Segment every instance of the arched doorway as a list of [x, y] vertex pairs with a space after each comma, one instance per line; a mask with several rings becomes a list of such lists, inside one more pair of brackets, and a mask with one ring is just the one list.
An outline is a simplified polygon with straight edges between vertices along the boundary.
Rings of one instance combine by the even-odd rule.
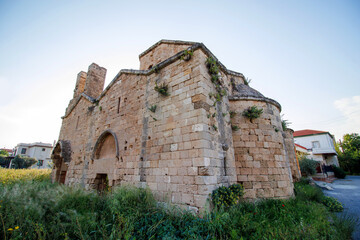
[[65, 183], [67, 170], [68, 170], [68, 165], [71, 160], [71, 153], [70, 142], [68, 141], [63, 140], [59, 140], [56, 144], [53, 150], [51, 156], [52, 161], [53, 159], [54, 166], [53, 170], [52, 179], [53, 182], [57, 182], [63, 184]]
[[94, 150], [92, 156], [92, 167], [94, 171], [95, 175], [93, 180], [94, 188], [100, 193], [102, 193], [109, 190], [111, 185], [112, 185], [110, 181], [108, 181], [112, 179], [112, 175], [115, 164], [119, 157], [119, 153], [117, 137], [116, 137], [115, 133], [110, 130], [105, 130], [99, 137], [95, 145]]

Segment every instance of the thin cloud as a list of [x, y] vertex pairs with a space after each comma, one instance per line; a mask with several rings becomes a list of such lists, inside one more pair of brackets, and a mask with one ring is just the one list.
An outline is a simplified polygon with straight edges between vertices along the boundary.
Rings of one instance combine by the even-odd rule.
[[[339, 110], [345, 119], [343, 124], [338, 124], [337, 129], [340, 133], [340, 131], [344, 133], [359, 133], [360, 127], [360, 96], [354, 96], [352, 97], [339, 99], [334, 101], [334, 107]], [[337, 136], [340, 137], [342, 136]]]

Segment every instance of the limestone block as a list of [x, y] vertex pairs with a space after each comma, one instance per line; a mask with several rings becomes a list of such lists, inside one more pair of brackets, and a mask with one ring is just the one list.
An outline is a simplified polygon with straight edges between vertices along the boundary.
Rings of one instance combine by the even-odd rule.
[[171, 152], [176, 151], [177, 151], [178, 147], [178, 144], [171, 144], [170, 147], [170, 151], [173, 151]]
[[205, 206], [206, 204], [207, 198], [208, 200], [208, 195], [194, 195], [194, 199], [196, 207], [197, 206]]
[[253, 189], [245, 189], [244, 193], [243, 198], [246, 198], [244, 199], [248, 198], [252, 199], [256, 197], [256, 191]]
[[182, 194], [181, 201], [186, 204], [193, 205], [194, 203], [194, 194]]

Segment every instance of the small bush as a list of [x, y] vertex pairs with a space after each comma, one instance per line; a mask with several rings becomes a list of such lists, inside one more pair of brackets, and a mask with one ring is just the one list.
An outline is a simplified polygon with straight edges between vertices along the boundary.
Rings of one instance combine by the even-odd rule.
[[219, 68], [217, 64], [216, 60], [210, 57], [208, 59], [207, 57], [206, 63], [206, 67], [207, 65], [210, 74], [213, 75], [217, 75], [219, 72]]
[[316, 172], [316, 168], [318, 163], [316, 161], [306, 158], [304, 158], [299, 161], [299, 162], [301, 173], [304, 176], [310, 176], [315, 174]]
[[148, 108], [151, 112], [155, 113], [157, 108], [157, 105], [153, 105], [149, 108]]
[[170, 95], [168, 91], [168, 85], [164, 83], [163, 84], [159, 86], [156, 84], [155, 88], [153, 89], [162, 95], [164, 96], [168, 96]]
[[151, 69], [151, 73], [159, 73], [160, 70], [158, 66], [157, 65], [155, 66]]
[[230, 114], [230, 118], [233, 118], [237, 113], [234, 111], [230, 111], [229, 114]]
[[250, 79], [246, 77], [244, 79], [244, 84], [248, 86], [252, 80], [253, 79]]
[[37, 162], [38, 161], [34, 158], [27, 157], [18, 155], [12, 160], [11, 168], [20, 169], [24, 169], [28, 168]]
[[180, 58], [181, 60], [188, 61], [190, 60], [191, 56], [193, 56], [193, 51], [191, 50], [186, 50], [188, 49], [184, 50], [183, 49], [183, 53]]
[[253, 119], [259, 118], [263, 112], [263, 109], [257, 107], [257, 106], [253, 106], [251, 107], [246, 110], [244, 110], [243, 115], [244, 116], [252, 120]]
[[240, 128], [236, 125], [231, 125], [232, 130], [234, 131], [238, 131]]
[[211, 197], [214, 205], [218, 208], [224, 207], [226, 208], [234, 205], [238, 203], [240, 198], [243, 194], [243, 187], [239, 184], [234, 184], [226, 188], [225, 186], [220, 187], [212, 192]]
[[343, 207], [341, 203], [335, 198], [334, 197], [324, 196], [321, 200], [321, 201], [330, 211], [335, 212], [341, 212], [343, 211]]
[[334, 165], [332, 165], [332, 166], [334, 173], [335, 177], [337, 178], [344, 179], [346, 176], [346, 172], [341, 168]]
[[283, 120], [285, 119], [281, 120], [282, 127], [283, 131], [286, 131], [287, 130], [289, 125], [290, 125], [290, 122], [287, 120]]

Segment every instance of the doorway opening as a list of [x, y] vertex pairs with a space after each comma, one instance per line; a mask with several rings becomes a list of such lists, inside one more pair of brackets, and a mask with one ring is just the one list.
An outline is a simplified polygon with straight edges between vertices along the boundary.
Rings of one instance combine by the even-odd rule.
[[104, 194], [105, 193], [110, 191], [109, 181], [108, 178], [107, 174], [97, 174], [95, 180], [95, 188], [100, 195]]

